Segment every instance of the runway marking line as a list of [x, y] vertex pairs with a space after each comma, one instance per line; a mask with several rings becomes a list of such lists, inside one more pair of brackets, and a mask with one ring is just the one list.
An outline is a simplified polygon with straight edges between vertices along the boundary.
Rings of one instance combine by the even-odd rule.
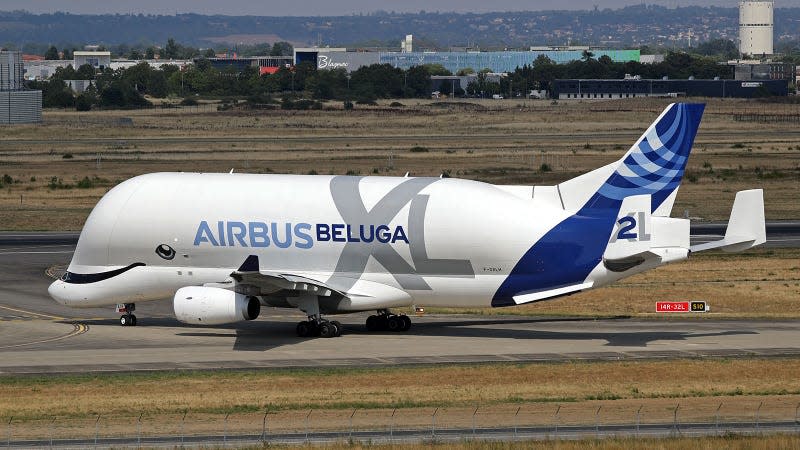
[[4, 346], [0, 346], [0, 349], [5, 349], [16, 348], [33, 345], [54, 342], [62, 340], [82, 334], [86, 333], [89, 329], [88, 325], [77, 323], [73, 324], [73, 328], [74, 327], [72, 331], [66, 334], [56, 337], [29, 342]]
[[31, 315], [58, 321], [63, 320], [67, 320], [67, 318], [40, 313], [19, 309], [3, 305], [0, 305], [0, 308], [3, 309], [20, 313], [27, 315]]

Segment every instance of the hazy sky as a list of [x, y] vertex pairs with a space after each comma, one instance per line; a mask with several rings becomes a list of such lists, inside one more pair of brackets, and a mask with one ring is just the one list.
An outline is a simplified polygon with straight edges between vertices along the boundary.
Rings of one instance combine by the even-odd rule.
[[[632, 4], [642, 4], [642, 0], [512, 0], [442, 0], [438, 1], [424, 0], [379, 1], [371, 0], [296, 0], [290, 1], [213, 0], [1, 0], [0, 10], [13, 10], [22, 9], [37, 13], [43, 13], [61, 11], [73, 13], [125, 13], [170, 14], [191, 12], [205, 14], [278, 16], [285, 15], [346, 15], [362, 12], [366, 13], [382, 9], [389, 11], [393, 10], [398, 12], [441, 11], [475, 12], [556, 9], [588, 9], [596, 5], [602, 8], [615, 8]], [[645, 2], [671, 7], [693, 4], [735, 6], [739, 4], [737, 0], [668, 0]], [[776, 7], [800, 7], [800, 0], [776, 0]]]

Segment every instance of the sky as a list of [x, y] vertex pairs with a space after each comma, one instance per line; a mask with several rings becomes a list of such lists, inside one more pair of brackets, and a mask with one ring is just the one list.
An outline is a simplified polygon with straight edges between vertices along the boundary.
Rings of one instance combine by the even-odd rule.
[[[25, 10], [36, 13], [50, 13], [60, 11], [81, 14], [125, 13], [164, 14], [189, 13], [235, 15], [279, 16], [330, 16], [372, 12], [382, 10], [402, 12], [437, 11], [476, 12], [563, 9], [591, 9], [596, 5], [601, 8], [617, 8], [632, 4], [641, 4], [643, 0], [489, 0], [405, 0], [393, 2], [369, 0], [296, 0], [290, 1], [213, 0], [1, 0], [0, 10]], [[663, 0], [645, 2], [670, 7], [692, 5], [713, 5], [734, 7], [738, 5], [737, 0]], [[776, 7], [800, 7], [800, 0], [776, 0]]]

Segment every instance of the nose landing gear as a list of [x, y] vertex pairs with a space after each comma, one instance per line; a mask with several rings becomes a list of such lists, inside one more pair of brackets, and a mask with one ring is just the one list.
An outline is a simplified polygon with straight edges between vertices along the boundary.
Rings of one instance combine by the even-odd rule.
[[119, 321], [121, 326], [136, 326], [137, 322], [136, 316], [132, 313], [135, 309], [135, 303], [127, 303], [125, 304], [118, 304], [116, 308], [118, 313], [123, 313], [120, 317]]

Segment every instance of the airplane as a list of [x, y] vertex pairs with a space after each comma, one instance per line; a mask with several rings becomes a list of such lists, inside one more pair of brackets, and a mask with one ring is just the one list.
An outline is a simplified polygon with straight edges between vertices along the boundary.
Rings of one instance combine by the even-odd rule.
[[135, 303], [172, 297], [176, 319], [187, 324], [214, 325], [257, 319], [263, 306], [298, 308], [308, 317], [295, 327], [299, 337], [341, 335], [342, 325], [322, 316], [375, 310], [365, 321], [368, 331], [407, 331], [412, 324], [408, 316], [390, 311], [416, 305], [450, 307], [506, 307], [552, 299], [599, 287], [665, 264], [685, 260], [692, 253], [712, 249], [741, 251], [766, 242], [762, 189], [737, 192], [724, 239], [699, 245], [690, 245], [689, 220], [669, 217], [704, 109], [704, 104], [673, 103], [666, 108], [620, 160], [554, 186], [507, 186], [454, 178], [196, 173], [155, 173], [134, 177], [114, 187], [100, 200], [87, 219], [66, 273], [49, 287], [49, 293], [58, 303], [77, 308], [117, 304], [121, 325], [136, 325]]

